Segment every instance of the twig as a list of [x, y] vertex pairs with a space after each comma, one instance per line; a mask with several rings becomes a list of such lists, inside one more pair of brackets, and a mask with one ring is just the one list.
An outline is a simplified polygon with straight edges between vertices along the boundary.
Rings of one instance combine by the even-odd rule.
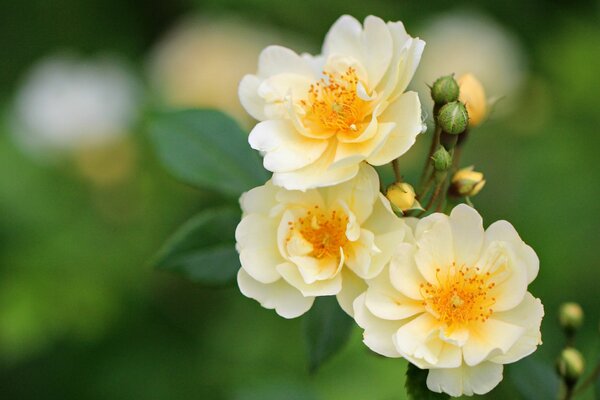
[[395, 182], [401, 182], [402, 180], [402, 178], [400, 172], [398, 161], [398, 159], [394, 159], [391, 164], [393, 169], [395, 178]]

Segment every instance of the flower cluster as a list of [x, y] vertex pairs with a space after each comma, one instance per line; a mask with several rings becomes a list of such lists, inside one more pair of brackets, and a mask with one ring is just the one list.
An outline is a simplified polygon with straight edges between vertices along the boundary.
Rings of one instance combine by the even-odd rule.
[[[367, 17], [363, 25], [350, 16], [342, 16], [327, 34], [321, 55], [297, 54], [283, 47], [271, 46], [261, 52], [257, 74], [244, 76], [238, 89], [241, 102], [250, 115], [259, 121], [249, 135], [249, 145], [263, 154], [265, 168], [274, 173], [271, 180], [241, 196], [242, 219], [236, 230], [236, 241], [241, 263], [237, 282], [242, 293], [288, 319], [307, 313], [317, 296], [336, 296], [342, 309], [364, 330], [364, 343], [373, 351], [388, 357], [402, 357], [422, 369], [429, 369], [427, 385], [430, 390], [455, 396], [487, 393], [501, 381], [503, 364], [514, 362], [532, 353], [541, 342], [540, 325], [544, 310], [540, 302], [526, 290], [539, 271], [539, 261], [533, 249], [524, 243], [510, 223], [500, 220], [484, 230], [482, 219], [473, 207], [459, 203], [448, 216], [438, 211], [420, 219], [404, 216], [404, 212], [417, 216], [446, 204], [438, 199], [441, 192], [468, 200], [484, 187], [483, 175], [468, 168], [450, 176], [448, 172], [457, 170], [454, 155], [468, 131], [467, 122], [477, 126], [485, 115], [478, 103], [485, 102], [482, 90], [469, 95], [478, 84], [471, 75], [457, 83], [449, 75], [432, 88], [439, 113], [448, 113], [448, 119], [435, 115], [439, 122], [426, 171], [425, 191], [417, 194], [411, 185], [402, 181], [397, 168], [398, 158], [409, 150], [423, 129], [420, 101], [415, 93], [405, 91], [419, 63], [425, 42], [409, 36], [400, 22], [386, 23], [377, 17]], [[383, 197], [378, 172], [373, 167], [390, 163], [395, 167], [396, 179]], [[416, 199], [423, 198], [435, 184], [424, 210]], [[460, 109], [464, 118], [457, 120], [455, 109]]]

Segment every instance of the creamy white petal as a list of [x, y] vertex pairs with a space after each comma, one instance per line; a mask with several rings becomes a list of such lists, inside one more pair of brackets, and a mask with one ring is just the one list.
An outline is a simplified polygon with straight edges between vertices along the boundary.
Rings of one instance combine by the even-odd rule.
[[373, 165], [383, 165], [390, 162], [404, 154], [412, 147], [422, 130], [421, 111], [421, 105], [418, 96], [416, 92], [408, 92], [401, 95], [397, 100], [390, 104], [380, 118], [381, 123], [395, 123], [395, 127], [391, 131], [387, 139], [381, 147], [367, 158], [367, 162]]
[[378, 193], [378, 199], [373, 208], [373, 212], [369, 219], [365, 222], [364, 227], [374, 233], [375, 237], [375, 246], [380, 250], [372, 255], [370, 269], [370, 276], [378, 275], [385, 265], [389, 263], [399, 244], [404, 240], [409, 228], [404, 224], [403, 220], [397, 217], [392, 211], [386, 198], [382, 195]]
[[249, 136], [249, 143], [252, 148], [265, 153], [263, 163], [265, 168], [270, 171], [277, 172], [285, 172], [299, 169], [314, 162], [319, 159], [327, 147], [327, 141], [311, 139], [300, 135], [289, 121], [283, 120], [269, 120], [258, 123], [252, 130]]
[[305, 282], [296, 265], [289, 263], [284, 263], [277, 266], [277, 270], [288, 283], [299, 290], [303, 295], [308, 297], [313, 296], [320, 296], [335, 295], [341, 290], [342, 280], [342, 276], [338, 273], [332, 278], [327, 280], [317, 281], [311, 284]]
[[324, 196], [330, 208], [342, 200], [356, 217], [357, 224], [363, 224], [373, 211], [373, 206], [379, 194], [379, 178], [377, 173], [374, 168], [365, 163], [361, 163], [357, 174], [352, 180], [330, 187], [322, 188]]
[[356, 298], [367, 289], [367, 285], [364, 280], [358, 277], [350, 270], [344, 267], [341, 272], [342, 276], [342, 287], [340, 291], [336, 296], [341, 308], [349, 315], [353, 317], [354, 315], [353, 304]]
[[412, 38], [407, 34], [402, 22], [388, 22], [388, 28], [392, 36], [394, 51], [395, 52], [386, 75], [382, 81], [383, 85], [378, 88], [382, 94], [382, 97], [388, 98], [392, 101], [405, 90], [408, 84], [411, 80], [420, 61], [425, 44], [425, 42], [417, 38]]
[[290, 49], [280, 46], [273, 45], [265, 48], [259, 56], [258, 69], [258, 76], [264, 79], [279, 74], [286, 73], [302, 75], [314, 79], [315, 77], [307, 55], [300, 56]]
[[319, 259], [309, 256], [291, 256], [290, 261], [296, 265], [297, 269], [305, 283], [310, 285], [316, 282], [326, 280], [334, 277], [340, 268], [341, 268], [340, 261], [332, 257], [330, 257]]
[[261, 79], [255, 75], [245, 75], [240, 82], [238, 89], [238, 95], [241, 103], [245, 110], [255, 119], [261, 121], [265, 120], [266, 116], [264, 111], [265, 107], [265, 100], [258, 95], [258, 88], [261, 82]]
[[515, 307], [522, 301], [527, 291], [527, 272], [517, 260], [512, 246], [508, 243], [495, 241], [490, 244], [483, 252], [476, 265], [480, 269], [482, 273], [491, 273], [489, 280], [495, 284], [494, 288], [488, 291], [488, 296], [492, 297], [496, 300], [492, 307], [495, 312], [505, 311]]
[[537, 276], [539, 269], [539, 259], [531, 247], [524, 243], [515, 229], [509, 222], [501, 220], [496, 222], [489, 226], [485, 233], [485, 246], [495, 241], [499, 241], [511, 243], [517, 257], [517, 261], [522, 267], [526, 269], [528, 277], [528, 283], [531, 283]]
[[286, 190], [281, 188], [277, 188], [280, 189], [276, 192], [275, 197], [276, 201], [288, 208], [301, 208], [307, 210], [312, 209], [315, 207], [322, 208], [326, 205], [325, 200], [322, 194], [319, 190], [309, 190], [305, 191], [291, 190]]
[[468, 205], [460, 204], [453, 209], [449, 217], [454, 245], [455, 263], [460, 266], [472, 267], [479, 259], [482, 249], [484, 238], [483, 220], [477, 211]]
[[397, 349], [401, 354], [413, 357], [417, 359], [422, 359], [428, 363], [434, 365], [438, 362], [438, 356], [444, 343], [438, 337], [437, 332], [439, 329], [439, 323], [430, 315], [425, 313], [418, 316], [409, 322], [403, 325], [399, 328], [394, 336], [394, 342]]
[[391, 100], [402, 94], [412, 79], [421, 59], [421, 57], [425, 47], [425, 42], [418, 38], [411, 38], [409, 44], [405, 53], [405, 57], [402, 61], [399, 77], [393, 92], [390, 96]]
[[331, 141], [328, 148], [316, 162], [297, 170], [288, 172], [275, 172], [272, 179], [275, 184], [283, 187], [289, 190], [305, 190], [318, 187], [331, 186], [352, 179], [358, 173], [359, 167], [357, 164], [344, 167], [334, 168], [329, 168], [334, 158], [337, 144]]
[[357, 220], [356, 216], [345, 203], [345, 202], [340, 200], [340, 205], [343, 209], [348, 219], [348, 222], [346, 226], [345, 234], [348, 240], [352, 242], [359, 240], [361, 234], [361, 230], [360, 225]]
[[382, 123], [378, 124], [377, 132], [373, 138], [360, 142], [339, 142], [337, 148], [332, 168], [354, 164], [370, 158], [373, 154], [379, 153], [383, 147], [389, 144], [388, 139], [396, 124], [395, 122], [391, 122], [387, 123]]
[[470, 333], [469, 338], [463, 347], [463, 355], [465, 363], [470, 366], [476, 365], [494, 355], [506, 353], [517, 341], [523, 334], [525, 329], [519, 326], [497, 320], [493, 316], [483, 323], [478, 323], [470, 327]]
[[389, 281], [389, 275], [387, 270], [384, 270], [379, 276], [369, 281], [369, 286], [366, 292], [365, 304], [371, 313], [377, 317], [388, 320], [399, 320], [408, 318], [418, 313], [423, 312], [423, 307], [420, 301], [408, 298], [395, 289]]
[[372, 16], [366, 18], [364, 24], [364, 29], [358, 21], [350, 16], [344, 15], [336, 21], [326, 36], [323, 48], [323, 52], [326, 57], [337, 54], [351, 56], [364, 65], [368, 73], [368, 83], [370, 87], [375, 87], [384, 75], [389, 66], [393, 52], [392, 47], [392, 37], [384, 21], [379, 18]]
[[310, 78], [301, 75], [286, 73], [281, 73], [263, 80], [260, 84], [257, 89], [258, 96], [264, 100], [264, 114], [266, 119], [287, 119], [290, 115], [290, 109], [293, 105], [294, 99], [304, 98], [310, 87], [313, 82]]
[[304, 238], [298, 231], [294, 230], [291, 235], [286, 238], [286, 242], [285, 249], [289, 259], [293, 259], [295, 257], [300, 257], [309, 255], [314, 249], [313, 245]]
[[[289, 259], [288, 248], [288, 244], [287, 240], [290, 235], [290, 226], [293, 226], [296, 220], [296, 216], [294, 212], [289, 209], [286, 209], [281, 217], [277, 230], [277, 243], [280, 254], [286, 259]], [[303, 244], [299, 243], [293, 243], [299, 247], [295, 249], [297, 253], [301, 253], [299, 248]]]
[[285, 318], [294, 318], [300, 316], [310, 309], [314, 301], [314, 297], [305, 297], [296, 289], [282, 279], [270, 284], [264, 284], [255, 280], [242, 269], [240, 269], [237, 276], [238, 285], [241, 292], [247, 297], [257, 300], [264, 308], [276, 310], [277, 314]]
[[387, 357], [401, 357], [393, 342], [393, 337], [400, 324], [396, 321], [389, 321], [380, 319], [371, 314], [365, 304], [365, 294], [361, 294], [354, 302], [354, 317], [358, 325], [365, 330], [363, 334], [363, 342], [373, 351]]
[[408, 243], [399, 243], [393, 256], [390, 263], [390, 282], [397, 290], [406, 296], [416, 300], [422, 300], [423, 296], [420, 289], [420, 285], [426, 282], [417, 267], [414, 256], [415, 256], [417, 249], [415, 245]]
[[421, 274], [432, 284], [437, 284], [440, 279], [444, 279], [449, 268], [452, 267], [454, 260], [454, 250], [452, 232], [447, 215], [436, 213], [422, 219], [417, 226], [416, 232], [418, 244], [418, 249], [415, 255], [415, 260]]
[[242, 194], [239, 203], [244, 214], [254, 213], [269, 214], [272, 208], [276, 206], [275, 195], [279, 189], [272, 184], [270, 180], [264, 185], [256, 187]]
[[537, 346], [541, 344], [541, 334], [540, 329], [541, 321], [544, 315], [544, 309], [539, 299], [535, 298], [528, 292], [520, 305], [508, 311], [495, 314], [493, 318], [515, 325], [522, 326], [525, 330], [523, 334], [511, 348], [505, 354], [501, 354], [491, 358], [491, 361], [504, 364], [517, 361], [525, 357], [534, 352]]
[[440, 393], [443, 392], [455, 397], [463, 395], [483, 394], [487, 393], [497, 386], [503, 378], [502, 373], [503, 369], [502, 365], [489, 362], [486, 362], [474, 367], [463, 365], [457, 368], [430, 369], [427, 379], [427, 387], [432, 391]]
[[445, 328], [440, 330], [440, 339], [443, 341], [458, 347], [462, 347], [466, 343], [470, 336], [470, 329], [463, 327], [456, 328], [450, 327]]
[[361, 278], [364, 279], [372, 278], [371, 263], [371, 257], [376, 248], [374, 244], [375, 238], [372, 232], [365, 229], [361, 229], [360, 237], [357, 241], [349, 243], [345, 263], [351, 270]]
[[278, 250], [277, 243], [277, 230], [276, 221], [259, 214], [249, 214], [241, 220], [236, 229], [235, 235], [237, 244], [237, 248], [240, 254], [240, 262], [245, 271], [255, 279], [263, 283], [271, 283], [279, 279], [280, 275], [276, 270], [276, 266], [285, 261]]

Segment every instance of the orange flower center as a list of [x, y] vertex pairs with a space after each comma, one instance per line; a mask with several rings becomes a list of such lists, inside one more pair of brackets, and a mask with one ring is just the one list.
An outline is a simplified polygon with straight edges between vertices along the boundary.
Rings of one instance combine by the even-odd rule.
[[300, 100], [305, 112], [304, 120], [309, 129], [331, 133], [344, 133], [353, 135], [360, 131], [362, 123], [370, 111], [369, 103], [358, 96], [357, 91], [359, 81], [355, 68], [349, 67], [345, 73], [336, 75], [323, 71], [328, 79], [324, 78], [309, 87], [308, 100]]
[[290, 230], [287, 241], [291, 240], [293, 231], [298, 231], [303, 238], [312, 245], [313, 249], [310, 255], [319, 259], [330, 257], [340, 258], [340, 248], [342, 248], [347, 244], [348, 240], [346, 236], [346, 227], [348, 223], [348, 217], [339, 211], [333, 210], [329, 212], [322, 212], [317, 205], [312, 210], [308, 210], [304, 217], [300, 217], [294, 222], [289, 222]]
[[439, 278], [440, 269], [436, 269], [437, 284], [423, 283], [420, 288], [423, 299], [423, 304], [427, 307], [436, 315], [438, 319], [449, 327], [464, 325], [476, 321], [485, 322], [493, 313], [492, 307], [495, 302], [495, 298], [489, 296], [489, 291], [494, 288], [495, 283], [490, 281], [490, 272], [484, 274], [480, 273], [479, 268], [473, 268], [465, 267], [457, 268], [453, 262], [453, 267], [449, 269], [447, 276], [443, 279]]

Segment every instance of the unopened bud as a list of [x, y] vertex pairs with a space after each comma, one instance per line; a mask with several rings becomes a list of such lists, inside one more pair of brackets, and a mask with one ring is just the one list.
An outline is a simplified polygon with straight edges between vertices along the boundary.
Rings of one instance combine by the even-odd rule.
[[458, 170], [451, 179], [451, 193], [460, 197], [471, 197], [477, 195], [484, 186], [486, 182], [483, 173], [475, 171], [473, 166], [471, 166]]
[[436, 104], [441, 105], [451, 102], [456, 101], [459, 96], [459, 86], [455, 79], [454, 79], [453, 75], [450, 75], [441, 77], [436, 80], [431, 88], [431, 94], [432, 98]]
[[452, 163], [452, 157], [448, 151], [441, 145], [435, 152], [432, 157], [434, 167], [436, 171], [446, 171], [451, 167]]
[[583, 322], [583, 311], [580, 305], [576, 303], [572, 302], [568, 302], [561, 305], [559, 311], [559, 321], [560, 325], [565, 331], [569, 335], [574, 334], [581, 326]]
[[386, 196], [390, 203], [402, 211], [410, 210], [415, 204], [416, 195], [414, 189], [410, 184], [403, 182], [399, 182], [393, 184], [389, 186], [386, 192]]
[[471, 74], [464, 74], [458, 80], [458, 84], [460, 88], [460, 93], [459, 98], [461, 102], [465, 104], [469, 118], [469, 126], [474, 127], [478, 126], [487, 117], [488, 106], [485, 91], [480, 81]]
[[439, 110], [437, 120], [443, 131], [452, 134], [459, 134], [466, 130], [468, 123], [468, 118], [469, 118], [467, 110], [464, 104], [458, 101], [454, 101], [446, 104]]
[[567, 384], [574, 385], [584, 372], [585, 364], [582, 354], [576, 349], [568, 347], [563, 350], [558, 358], [556, 367], [559, 375], [564, 379]]

